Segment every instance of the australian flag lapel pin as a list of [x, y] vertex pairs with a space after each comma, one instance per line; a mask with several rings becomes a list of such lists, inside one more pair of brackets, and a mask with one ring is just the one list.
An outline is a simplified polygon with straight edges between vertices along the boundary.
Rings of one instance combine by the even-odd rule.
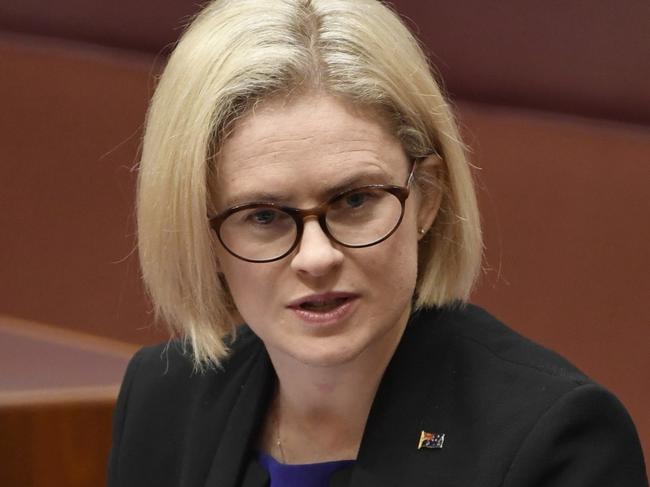
[[445, 433], [432, 433], [424, 431], [421, 431], [420, 439], [419, 440], [418, 449], [426, 448], [429, 449], [442, 449], [444, 444], [445, 437]]

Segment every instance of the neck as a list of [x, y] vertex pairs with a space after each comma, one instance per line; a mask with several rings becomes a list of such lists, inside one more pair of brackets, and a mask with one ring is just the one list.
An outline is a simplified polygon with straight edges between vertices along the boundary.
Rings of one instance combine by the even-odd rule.
[[403, 333], [406, 320], [391, 331], [390, 335], [374, 343], [354, 359], [346, 363], [329, 366], [319, 366], [301, 363], [285, 355], [278, 354], [268, 351], [278, 377], [278, 385], [275, 398], [269, 413], [265, 444], [267, 450], [286, 463], [305, 463], [356, 458], [368, 415], [382, 377]]

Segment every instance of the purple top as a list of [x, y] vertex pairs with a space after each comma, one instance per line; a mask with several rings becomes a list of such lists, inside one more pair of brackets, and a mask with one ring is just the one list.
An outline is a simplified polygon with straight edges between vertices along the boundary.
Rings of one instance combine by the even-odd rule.
[[270, 478], [270, 487], [328, 487], [330, 478], [334, 472], [354, 463], [354, 460], [345, 460], [308, 464], [301, 464], [293, 465], [280, 463], [268, 454], [259, 451], [258, 456], [258, 461], [268, 473]]

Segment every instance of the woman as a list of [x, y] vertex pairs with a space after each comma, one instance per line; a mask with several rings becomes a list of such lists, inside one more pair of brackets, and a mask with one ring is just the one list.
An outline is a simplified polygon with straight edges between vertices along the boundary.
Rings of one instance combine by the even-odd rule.
[[393, 12], [376, 0], [219, 0], [207, 6], [182, 37], [160, 80], [148, 115], [138, 187], [138, 228], [143, 277], [158, 312], [182, 339], [168, 345], [142, 349], [130, 363], [116, 408], [109, 483], [114, 486], [313, 486], [410, 486], [643, 485], [645, 480], [642, 456], [633, 425], [619, 401], [558, 356], [522, 338], [478, 308], [464, 304], [479, 269], [481, 250], [479, 221], [470, 173], [454, 121], [416, 41]]

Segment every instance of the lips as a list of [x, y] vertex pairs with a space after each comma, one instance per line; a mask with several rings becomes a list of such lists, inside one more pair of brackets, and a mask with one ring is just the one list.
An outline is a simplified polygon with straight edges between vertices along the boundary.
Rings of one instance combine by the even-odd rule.
[[299, 309], [316, 312], [326, 312], [336, 308], [344, 304], [351, 299], [355, 299], [358, 295], [352, 293], [340, 292], [329, 292], [331, 293], [318, 294], [306, 296], [298, 299], [289, 303], [288, 307], [294, 309]]
[[353, 293], [337, 292], [318, 294], [306, 296], [291, 302], [287, 307], [293, 310], [300, 320], [311, 325], [325, 326], [334, 325], [341, 322], [350, 315], [356, 307], [355, 305], [358, 301], [358, 295]]

